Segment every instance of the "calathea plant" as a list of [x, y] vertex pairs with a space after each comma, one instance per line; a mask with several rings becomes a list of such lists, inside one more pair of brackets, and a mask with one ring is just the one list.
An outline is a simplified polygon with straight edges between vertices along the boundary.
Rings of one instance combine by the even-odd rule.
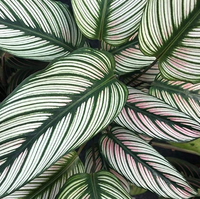
[[[200, 110], [199, 101], [200, 83], [200, 1], [194, 0], [71, 0], [72, 12], [66, 4], [59, 1], [47, 0], [0, 0], [0, 47], [2, 51], [1, 62], [1, 99], [5, 98], [0, 105], [0, 198], [9, 199], [17, 198], [38, 199], [49, 199], [118, 198], [122, 199], [131, 198], [130, 189], [130, 183], [151, 191], [165, 198], [189, 198], [197, 194], [195, 188], [173, 166], [148, 143], [147, 139], [152, 138], [160, 140], [178, 142], [187, 142], [200, 137]], [[91, 48], [91, 40], [97, 40], [98, 48]], [[79, 158], [80, 154], [85, 156], [85, 161]], [[83, 147], [87, 145], [88, 151]]]

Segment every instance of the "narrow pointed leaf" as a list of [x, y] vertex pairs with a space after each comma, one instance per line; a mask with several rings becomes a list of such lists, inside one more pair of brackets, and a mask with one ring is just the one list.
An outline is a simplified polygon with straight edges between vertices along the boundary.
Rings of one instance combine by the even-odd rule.
[[106, 52], [102, 52], [86, 48], [82, 48], [67, 56], [59, 59], [52, 63], [42, 71], [36, 73], [24, 80], [0, 106], [0, 149], [0, 174], [1, 172], [0, 180], [1, 184], [0, 191], [0, 197], [12, 192], [34, 178], [50, 166], [61, 157], [68, 152], [78, 147], [108, 125], [119, 113], [125, 103], [127, 96], [127, 88], [117, 80], [114, 75], [114, 59], [112, 55]]
[[168, 81], [160, 76], [159, 74], [158, 76], [154, 82], [153, 82], [151, 87], [149, 91], [150, 94], [162, 100], [184, 113], [190, 116], [200, 123], [200, 83], [198, 83], [194, 84], [182, 81]]
[[177, 80], [177, 79], [185, 81], [196, 82], [200, 82], [200, 67], [199, 69], [200, 61], [200, 15], [200, 0], [149, 0], [144, 13], [141, 24], [139, 32], [139, 36], [140, 46], [144, 54], [149, 55], [156, 56], [159, 61], [159, 67], [162, 75], [166, 78], [170, 80]]
[[114, 199], [112, 198], [119, 199], [131, 199], [131, 198], [127, 192], [122, 188], [117, 178], [112, 174], [106, 171], [99, 171], [99, 172], [92, 174], [78, 174], [74, 176], [71, 177], [67, 182], [65, 186], [56, 199], [78, 199], [82, 198], [95, 199]]
[[115, 120], [118, 124], [127, 128], [135, 131], [142, 134], [146, 134], [151, 137], [166, 140], [177, 142], [184, 141], [189, 141], [194, 139], [200, 137], [200, 124], [187, 115], [181, 112], [167, 104], [161, 100], [149, 95], [149, 94], [145, 93], [133, 88], [129, 88], [129, 96], [127, 102], [125, 106], [121, 112]]
[[25, 58], [30, 59], [42, 60], [49, 61], [61, 56], [69, 54], [69, 52], [73, 51], [78, 46], [82, 45], [82, 36], [75, 23], [75, 22], [66, 5], [59, 2], [48, 0], [31, 0], [27, 1], [23, 0], [22, 1], [16, 0], [9, 1], [1, 0], [0, 5], [0, 48], [14, 55]]
[[133, 183], [158, 194], [165, 197], [176, 198], [188, 198], [197, 193], [187, 184], [185, 179], [181, 176], [175, 168], [170, 165], [168, 161], [147, 143], [136, 135], [135, 133], [121, 127], [115, 127], [111, 129], [111, 133], [105, 134], [101, 137], [100, 144], [101, 150], [106, 159], [109, 163], [115, 170], [123, 175]]
[[145, 5], [147, 1], [145, 0], [120, 0], [122, 1], [114, 0], [110, 1], [106, 0], [72, 0], [72, 5], [76, 21], [80, 29], [85, 36], [91, 39], [103, 40], [107, 43], [113, 45], [119, 45], [126, 42], [134, 33], [138, 30], [143, 11]]
[[116, 72], [118, 75], [122, 75], [128, 73], [140, 70], [152, 64], [153, 61], [155, 61], [155, 59], [154, 57], [146, 56], [140, 51], [139, 46], [138, 39], [137, 37], [133, 40], [128, 42], [123, 45], [109, 51], [111, 53], [114, 55], [116, 63]]
[[58, 161], [45, 171], [39, 176], [26, 185], [20, 188], [20, 190], [15, 192], [12, 194], [8, 196], [3, 198], [4, 199], [21, 199], [25, 198], [32, 199], [38, 198], [36, 199], [55, 199], [55, 198], [59, 191], [67, 181], [67, 179], [73, 175], [80, 173], [84, 173], [84, 167], [77, 154], [75, 151], [71, 152], [60, 159]]

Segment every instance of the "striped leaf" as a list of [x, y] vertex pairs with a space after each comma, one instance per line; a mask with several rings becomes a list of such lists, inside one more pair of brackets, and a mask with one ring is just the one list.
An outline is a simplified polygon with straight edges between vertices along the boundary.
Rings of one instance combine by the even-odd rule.
[[[90, 173], [97, 172], [103, 169], [103, 164], [99, 151], [98, 147], [93, 148], [89, 148], [86, 152], [85, 159], [85, 171], [86, 173]], [[94, 168], [94, 172], [93, 170]]]
[[101, 41], [103, 40], [107, 43], [113, 45], [119, 45], [128, 41], [131, 36], [138, 30], [140, 23], [143, 11], [146, 4], [147, 0], [120, 0], [122, 1], [114, 0], [110, 1], [106, 0], [72, 0], [72, 5], [76, 21], [78, 26], [84, 35], [88, 38], [93, 39], [97, 39]]
[[155, 138], [177, 142], [184, 141], [189, 141], [194, 139], [200, 137], [200, 124], [187, 115], [181, 112], [167, 104], [161, 100], [133, 88], [129, 88], [129, 94], [127, 102], [125, 106], [121, 112], [115, 120], [119, 124], [131, 130], [133, 130], [139, 133], [148, 135], [149, 136]]
[[75, 23], [75, 22], [66, 5], [59, 2], [54, 1], [50, 0], [27, 0], [29, 1], [21, 0], [14, 0], [10, 1], [4, 0], [0, 0], [0, 48], [14, 55], [25, 58], [29, 59], [42, 60], [49, 61], [62, 56], [68, 54], [82, 44], [82, 36]]
[[200, 178], [200, 169], [196, 166], [188, 162], [181, 159], [171, 157], [167, 157], [169, 158], [165, 158], [183, 175], [185, 177], [187, 177]]
[[158, 76], [154, 82], [153, 82], [149, 92], [150, 92], [150, 94], [162, 100], [184, 113], [190, 116], [200, 123], [200, 83], [198, 83], [194, 84], [182, 81], [169, 81], [163, 78], [159, 75]]
[[100, 145], [102, 153], [106, 159], [109, 163], [115, 170], [123, 175], [133, 183], [158, 194], [165, 197], [176, 198], [188, 198], [197, 193], [187, 184], [185, 179], [179, 174], [175, 168], [171, 166], [167, 160], [163, 157], [154, 149], [150, 145], [140, 138], [133, 132], [128, 130], [121, 127], [113, 127], [110, 133], [103, 135], [100, 141]]
[[127, 98], [127, 88], [117, 80], [114, 74], [114, 59], [112, 55], [107, 52], [102, 52], [87, 48], [82, 48], [72, 53], [68, 56], [61, 58], [51, 63], [48, 67], [24, 80], [0, 106], [0, 125], [0, 174], [1, 172], [0, 180], [1, 184], [0, 189], [0, 197], [10, 193], [32, 179], [45, 170], [66, 153], [78, 147], [108, 125], [120, 112]]
[[81, 198], [88, 199], [114, 199], [112, 198], [119, 199], [131, 199], [131, 198], [127, 192], [122, 188], [117, 178], [112, 174], [106, 171], [101, 171], [91, 174], [78, 174], [73, 176], [68, 180], [63, 189], [60, 193], [56, 198], [57, 199], [83, 199]]
[[110, 53], [112, 53], [114, 55], [116, 63], [116, 73], [119, 75], [121, 75], [139, 70], [148, 66], [154, 61], [155, 61], [155, 58], [153, 57], [146, 56], [140, 51], [139, 47], [138, 38], [136, 37], [135, 39], [117, 48], [110, 51]]
[[173, 80], [177, 80], [177, 79], [185, 81], [196, 82], [200, 82], [200, 67], [199, 69], [200, 61], [200, 15], [200, 9], [199, 11], [200, 4], [200, 0], [149, 0], [144, 13], [141, 24], [139, 32], [139, 36], [140, 46], [143, 53], [150, 56], [155, 56], [159, 61], [159, 66], [161, 73], [166, 79]]
[[69, 177], [78, 173], [83, 173], [84, 171], [84, 167], [77, 154], [75, 151], [71, 152], [60, 159], [48, 169], [39, 176], [26, 185], [20, 188], [20, 190], [15, 192], [12, 194], [8, 196], [3, 198], [4, 199], [21, 199], [25, 198], [32, 199], [55, 199], [55, 198], [59, 191], [63, 186], [66, 182]]

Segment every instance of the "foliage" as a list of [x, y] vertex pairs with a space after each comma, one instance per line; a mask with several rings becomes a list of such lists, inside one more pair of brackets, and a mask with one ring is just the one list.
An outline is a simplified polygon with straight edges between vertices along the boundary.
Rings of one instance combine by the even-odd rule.
[[102, 198], [130, 199], [134, 195], [149, 190], [164, 198], [190, 198], [195, 196], [200, 186], [199, 177], [199, 168], [182, 160], [166, 158], [153, 148], [149, 140], [155, 139], [159, 142], [171, 142], [179, 144], [167, 145], [169, 148], [175, 146], [184, 148], [183, 142], [198, 143], [200, 136], [200, 22], [200, 0], [74, 0], [70, 1], [41, 0], [0, 0], [0, 43], [1, 55], [0, 78], [0, 153], [0, 197], [5, 199], [24, 198], [30, 199], [89, 198], [95, 199]]

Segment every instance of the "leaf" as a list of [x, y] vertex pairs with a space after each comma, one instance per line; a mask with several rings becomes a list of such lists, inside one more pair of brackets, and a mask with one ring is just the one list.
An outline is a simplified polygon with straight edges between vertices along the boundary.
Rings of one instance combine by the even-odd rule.
[[200, 137], [200, 124], [198, 123], [187, 115], [170, 106], [161, 100], [140, 91], [136, 89], [129, 87], [129, 94], [127, 102], [125, 106], [115, 120], [116, 123], [129, 129], [137, 132], [138, 133], [145, 134], [151, 137], [176, 142], [184, 141], [184, 142], [193, 140], [194, 139]]
[[187, 184], [185, 179], [170, 165], [168, 161], [147, 143], [136, 135], [135, 133], [121, 127], [113, 127], [110, 133], [102, 135], [102, 137], [100, 140], [100, 145], [102, 153], [108, 162], [116, 171], [124, 176], [133, 183], [144, 188], [156, 193], [165, 197], [176, 198], [188, 198], [197, 193]]
[[106, 0], [72, 0], [72, 5], [76, 21], [78, 26], [82, 32], [87, 38], [92, 39], [104, 40], [107, 43], [113, 45], [119, 45], [124, 43], [138, 30], [144, 7], [146, 4], [147, 0], [134, 0], [136, 1], [128, 0], [120, 0], [122, 1], [114, 0], [110, 1]]
[[121, 75], [139, 70], [148, 66], [152, 64], [153, 61], [155, 61], [155, 58], [153, 57], [146, 56], [140, 51], [139, 46], [138, 37], [134, 38], [136, 39], [130, 41], [119, 47], [111, 50], [110, 51], [114, 56], [116, 63], [116, 73], [119, 75]]
[[196, 0], [149, 0], [144, 13], [139, 31], [139, 37], [140, 45], [142, 52], [146, 55], [150, 56], [155, 56], [159, 61], [159, 66], [162, 76], [170, 80], [180, 80], [194, 82], [200, 82], [200, 67], [199, 69], [200, 61], [200, 48], [200, 11], [199, 9], [200, 5], [200, 1]]
[[184, 143], [176, 143], [170, 142], [170, 144], [174, 146], [182, 149], [187, 150], [188, 154], [190, 152], [195, 152], [196, 155], [200, 155], [200, 138], [198, 139], [196, 139], [192, 141]]
[[187, 177], [200, 178], [200, 169], [194, 165], [188, 162], [181, 159], [171, 157], [167, 157], [169, 158], [165, 158], [183, 175], [185, 177]]
[[[88, 173], [98, 172], [98, 171], [102, 170], [103, 166], [103, 163], [101, 159], [98, 147], [96, 147], [93, 149], [92, 147], [90, 148], [86, 151], [85, 160], [85, 172]], [[93, 172], [93, 168], [94, 166], [94, 170]]]
[[78, 47], [82, 45], [82, 36], [75, 23], [75, 22], [66, 5], [59, 2], [48, 0], [42, 0], [44, 1], [36, 0], [23, 1], [15, 0], [9, 1], [1, 0], [0, 5], [0, 48], [5, 51], [17, 56], [28, 59], [32, 59], [46, 61], [50, 61], [54, 59], [68, 54], [74, 50]]
[[21, 199], [26, 198], [31, 199], [35, 198], [40, 199], [54, 199], [69, 177], [78, 173], [83, 173], [84, 171], [84, 167], [77, 154], [74, 150], [60, 159], [48, 169], [42, 173], [42, 174], [23, 187], [21, 187], [19, 191], [17, 191], [12, 194], [8, 196], [3, 198], [4, 199], [12, 199], [16, 198], [17, 199]]
[[71, 177], [67, 182], [65, 186], [56, 199], [78, 199], [82, 198], [101, 199], [114, 199], [112, 198], [119, 199], [131, 199], [131, 198], [127, 192], [122, 188], [117, 178], [112, 174], [106, 171], [101, 171], [91, 174], [78, 174]]
[[87, 48], [82, 48], [72, 53], [68, 56], [61, 58], [53, 62], [45, 69], [36, 73], [24, 80], [0, 106], [1, 123], [0, 130], [0, 174], [1, 172], [0, 180], [1, 184], [0, 191], [0, 197], [7, 195], [31, 180], [49, 167], [62, 156], [68, 152], [75, 149], [88, 140], [109, 124], [120, 112], [127, 98], [127, 91], [126, 87], [118, 81], [114, 75], [114, 59], [112, 55], [107, 52], [102, 52]]
[[200, 83], [194, 84], [182, 81], [169, 81], [163, 78], [159, 75], [158, 75], [156, 79], [152, 84], [149, 93], [154, 96], [164, 101], [165, 103], [169, 104], [177, 109], [182, 112], [190, 116], [200, 123]]

